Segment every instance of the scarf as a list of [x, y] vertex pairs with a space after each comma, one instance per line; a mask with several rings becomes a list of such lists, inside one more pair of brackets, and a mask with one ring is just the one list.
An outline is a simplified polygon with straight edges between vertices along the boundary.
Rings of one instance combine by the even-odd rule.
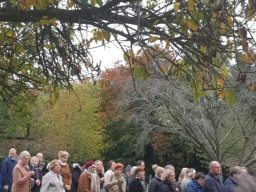
[[89, 176], [90, 180], [91, 178], [90, 187], [90, 192], [100, 192], [100, 179], [97, 173], [96, 172], [92, 172], [92, 169], [91, 171], [90, 166], [88, 169], [84, 169], [84, 173], [85, 171]]
[[67, 163], [66, 162], [64, 163], [59, 160], [59, 162], [62, 166], [66, 166]]
[[91, 182], [90, 186], [91, 188], [90, 192], [100, 192], [100, 179], [97, 173], [91, 173]]

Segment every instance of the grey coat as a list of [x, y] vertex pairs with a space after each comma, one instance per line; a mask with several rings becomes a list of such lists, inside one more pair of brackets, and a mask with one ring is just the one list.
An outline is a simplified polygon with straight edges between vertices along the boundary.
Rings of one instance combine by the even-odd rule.
[[62, 178], [61, 176], [51, 171], [50, 171], [45, 175], [43, 176], [41, 189], [40, 192], [65, 192], [63, 185]]

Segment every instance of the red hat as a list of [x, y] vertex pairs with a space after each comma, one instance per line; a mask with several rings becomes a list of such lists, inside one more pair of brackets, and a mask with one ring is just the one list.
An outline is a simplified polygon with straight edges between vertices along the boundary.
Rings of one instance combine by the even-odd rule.
[[94, 161], [90, 160], [88, 160], [85, 164], [85, 168], [87, 169], [94, 164]]
[[121, 168], [124, 169], [124, 167], [122, 163], [116, 163], [114, 167], [115, 171], [117, 168]]

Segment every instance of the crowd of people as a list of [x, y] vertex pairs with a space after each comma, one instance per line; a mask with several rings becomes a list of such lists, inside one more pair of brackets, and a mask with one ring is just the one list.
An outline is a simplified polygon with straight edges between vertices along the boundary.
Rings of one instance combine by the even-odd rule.
[[151, 167], [155, 175], [147, 183], [145, 179], [145, 161], [139, 160], [135, 166], [127, 165], [125, 168], [122, 163], [109, 161], [107, 171], [105, 171], [101, 160], [91, 161], [84, 161], [70, 165], [68, 163], [69, 153], [66, 151], [58, 151], [58, 159], [53, 160], [48, 163], [44, 162], [43, 154], [39, 153], [31, 157], [29, 151], [22, 151], [17, 158], [16, 149], [11, 148], [8, 156], [2, 161], [1, 168], [1, 184], [0, 191], [7, 192], [252, 192], [256, 191], [256, 180], [247, 171], [246, 167], [235, 166], [230, 168], [229, 177], [224, 180], [220, 163], [216, 161], [209, 162], [209, 171], [207, 175], [201, 172], [196, 172], [195, 168], [183, 168], [180, 173], [177, 182], [176, 179], [175, 167], [172, 165], [167, 165], [163, 167], [155, 164]]

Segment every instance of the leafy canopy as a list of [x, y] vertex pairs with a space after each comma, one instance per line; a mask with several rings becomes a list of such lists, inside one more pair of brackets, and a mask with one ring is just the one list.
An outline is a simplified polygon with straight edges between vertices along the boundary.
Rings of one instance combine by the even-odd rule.
[[[247, 66], [255, 65], [255, 18], [256, 6], [254, 0], [227, 0], [223, 1], [207, 0], [153, 0], [145, 1], [111, 0], [107, 1], [99, 0], [22, 0], [18, 1], [10, 0], [1, 0], [0, 17], [0, 52], [1, 56], [0, 79], [0, 93], [4, 99], [8, 99], [10, 94], [25, 89], [51, 89], [57, 86], [70, 87], [70, 82], [77, 80], [82, 80], [88, 76], [87, 72], [94, 75], [99, 72], [99, 65], [95, 64], [89, 50], [97, 43], [103, 45], [116, 41], [124, 51], [124, 55], [133, 72], [136, 60], [133, 46], [139, 46], [143, 49], [154, 50], [156, 44], [160, 44], [164, 50], [171, 50], [175, 56], [172, 60], [162, 55], [168, 62], [166, 69], [160, 71], [168, 78], [172, 76], [185, 76], [190, 85], [194, 89], [196, 98], [206, 95], [206, 90], [217, 90], [217, 96], [224, 98], [233, 98], [232, 94], [227, 87], [227, 79], [230, 65], [236, 65], [239, 72], [237, 80], [232, 86], [245, 82], [252, 91], [256, 90], [255, 82], [247, 79], [247, 74], [255, 72]], [[144, 64], [140, 63], [141, 70], [145, 70]], [[159, 64], [154, 66], [159, 68]], [[151, 65], [150, 60], [147, 64]]]

